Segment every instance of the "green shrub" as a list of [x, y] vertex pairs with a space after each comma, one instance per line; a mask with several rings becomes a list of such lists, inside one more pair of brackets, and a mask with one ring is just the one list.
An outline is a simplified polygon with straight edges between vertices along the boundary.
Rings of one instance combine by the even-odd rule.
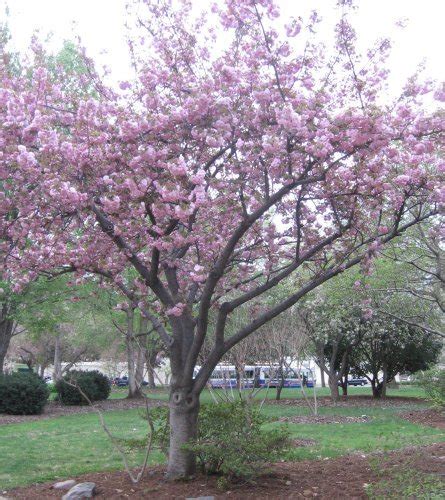
[[87, 372], [91, 378], [92, 377], [97, 388], [95, 396], [95, 400], [99, 401], [100, 400], [105, 400], [109, 397], [111, 390], [111, 385], [109, 379], [105, 375], [95, 369], [94, 371]]
[[[154, 431], [153, 438], [153, 443], [166, 455], [168, 455], [169, 439], [170, 435], [169, 418], [169, 408], [166, 406], [157, 406], [159, 407], [149, 408], [149, 416], [153, 424]], [[146, 419], [146, 415], [144, 413], [143, 418]]]
[[237, 401], [203, 406], [199, 415], [199, 430], [197, 442], [186, 446], [187, 448], [195, 452], [199, 463], [203, 471], [210, 474], [219, 473], [230, 479], [238, 478], [249, 479], [260, 473], [266, 463], [278, 459], [289, 443], [288, 430], [283, 428], [267, 430], [262, 427], [265, 421], [258, 408], [241, 399], [241, 401]]
[[445, 407], [445, 370], [441, 369], [432, 369], [417, 376], [417, 382], [424, 390], [428, 399], [437, 407]]
[[82, 371], [72, 370], [64, 378], [56, 383], [56, 387], [59, 401], [66, 405], [87, 405], [91, 402], [107, 399], [110, 393], [111, 387], [109, 382], [106, 376], [97, 371]]
[[[250, 479], [262, 472], [266, 463], [279, 459], [289, 443], [289, 434], [286, 428], [268, 430], [263, 427], [265, 419], [260, 413], [259, 408], [243, 401], [238, 401], [204, 405], [200, 409], [198, 425], [198, 437], [195, 443], [188, 444], [184, 447], [196, 453], [199, 466], [206, 474], [220, 474], [229, 481], [235, 479]], [[169, 431], [168, 416], [168, 408], [160, 407], [150, 410], [150, 416], [154, 425], [155, 431], [153, 441], [164, 453], [168, 448]]]
[[26, 415], [41, 414], [49, 396], [49, 391], [44, 381], [35, 374], [31, 373], [16, 373], [0, 376], [0, 413], [5, 413], [17, 415]]

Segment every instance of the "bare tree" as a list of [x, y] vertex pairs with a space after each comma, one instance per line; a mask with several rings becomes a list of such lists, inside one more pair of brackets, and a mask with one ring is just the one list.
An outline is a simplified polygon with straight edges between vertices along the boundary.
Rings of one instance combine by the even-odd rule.
[[269, 362], [271, 373], [276, 380], [276, 400], [280, 399], [286, 376], [292, 371], [291, 367], [296, 361], [301, 361], [304, 355], [308, 339], [300, 316], [295, 307], [283, 313], [261, 329], [261, 337], [255, 335], [251, 341], [255, 340], [260, 344], [263, 360]]

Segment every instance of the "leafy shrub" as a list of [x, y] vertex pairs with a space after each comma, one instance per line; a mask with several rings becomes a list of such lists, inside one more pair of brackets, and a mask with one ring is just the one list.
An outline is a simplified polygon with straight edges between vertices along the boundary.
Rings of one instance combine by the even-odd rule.
[[441, 369], [432, 369], [426, 372], [425, 372], [417, 377], [417, 382], [424, 390], [428, 399], [436, 406], [441, 407], [445, 407], [445, 370]]
[[0, 413], [5, 413], [17, 415], [26, 415], [41, 414], [49, 396], [49, 391], [45, 382], [33, 373], [16, 373], [0, 376]]
[[202, 406], [199, 416], [199, 430], [197, 442], [186, 446], [187, 448], [195, 452], [199, 463], [203, 471], [207, 473], [220, 473], [229, 479], [240, 478], [248, 479], [258, 474], [266, 463], [278, 459], [289, 443], [288, 430], [281, 428], [265, 430], [262, 426], [266, 420], [261, 414], [259, 408], [243, 400]]
[[98, 371], [94, 370], [87, 373], [93, 378], [95, 384], [97, 388], [96, 393], [95, 400], [105, 400], [109, 397], [111, 390], [111, 384], [109, 380], [105, 375]]
[[[149, 417], [152, 422], [154, 430], [153, 437], [153, 443], [166, 455], [168, 454], [169, 440], [170, 435], [169, 418], [169, 408], [166, 406], [157, 406], [159, 407], [149, 408]], [[145, 419], [148, 417], [144, 414], [143, 417]]]
[[58, 394], [58, 398], [64, 405], [86, 405], [95, 401], [107, 399], [110, 393], [111, 387], [109, 381], [106, 376], [97, 371], [82, 371], [72, 370], [64, 378], [56, 383], [56, 389]]
[[[229, 481], [235, 479], [249, 479], [259, 474], [266, 463], [279, 459], [281, 455], [289, 443], [289, 435], [287, 429], [283, 428], [267, 430], [262, 427], [266, 420], [260, 413], [259, 408], [251, 405], [245, 400], [204, 405], [200, 409], [198, 425], [198, 437], [195, 443], [186, 444], [184, 448], [196, 452], [198, 463], [203, 471], [208, 474], [220, 474]], [[153, 441], [164, 453], [168, 448], [169, 431], [168, 416], [168, 407], [159, 407], [149, 411], [155, 430]], [[225, 478], [217, 484], [226, 484]]]

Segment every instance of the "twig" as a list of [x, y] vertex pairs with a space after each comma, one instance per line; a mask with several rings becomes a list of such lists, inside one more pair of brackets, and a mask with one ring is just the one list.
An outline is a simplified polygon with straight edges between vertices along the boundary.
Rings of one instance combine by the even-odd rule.
[[85, 393], [78, 384], [73, 383], [69, 381], [66, 381], [67, 384], [77, 389], [82, 396], [97, 413], [99, 417], [102, 428], [110, 440], [115, 449], [119, 453], [124, 464], [125, 469], [133, 484], [137, 484], [142, 477], [146, 469], [149, 455], [151, 451], [152, 447], [154, 431], [154, 426], [150, 414], [148, 404], [148, 398], [145, 398], [147, 420], [150, 432], [148, 439], [143, 464], [139, 472], [134, 476], [129, 466], [125, 452], [115, 437], [113, 436], [105, 422], [102, 411], [98, 406], [94, 405], [89, 397]]

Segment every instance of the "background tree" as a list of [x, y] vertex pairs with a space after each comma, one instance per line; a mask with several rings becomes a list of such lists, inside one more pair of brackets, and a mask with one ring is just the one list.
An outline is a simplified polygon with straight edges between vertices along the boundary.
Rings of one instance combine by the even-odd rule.
[[[108, 320], [105, 301], [106, 297], [95, 282], [79, 285], [69, 282], [68, 276], [61, 276], [55, 279], [41, 278], [32, 283], [20, 304], [16, 314], [17, 321], [26, 332], [26, 336], [17, 342], [18, 353], [30, 363], [49, 364], [53, 364], [53, 376], [55, 381], [61, 379], [64, 372], [79, 361], [94, 360], [99, 358], [101, 349], [108, 343], [114, 329], [112, 323]], [[49, 363], [47, 357], [52, 353], [53, 361]], [[39, 358], [43, 363], [38, 363]], [[66, 363], [63, 368], [62, 362]]]
[[[380, 270], [381, 281], [369, 284], [368, 293], [372, 293], [376, 298], [375, 302], [379, 309], [379, 313], [405, 322], [409, 325], [420, 328], [434, 336], [445, 338], [443, 321], [445, 309], [445, 252], [440, 238], [440, 219], [434, 224], [421, 224], [396, 240], [389, 246], [381, 251]], [[397, 311], [392, 304], [396, 306], [410, 301], [411, 307], [407, 308], [402, 306]], [[385, 297], [382, 301], [378, 296]]]
[[366, 378], [371, 382], [373, 396], [377, 398], [386, 396], [387, 384], [393, 380], [398, 373], [404, 373], [413, 374], [421, 370], [426, 370], [436, 363], [442, 349], [442, 343], [426, 332], [395, 319], [384, 317], [380, 318], [376, 317], [366, 322], [364, 326], [365, 333], [361, 342], [351, 355], [351, 367], [355, 374]]
[[296, 307], [286, 311], [262, 328], [250, 340], [251, 343], [257, 343], [262, 363], [269, 363], [271, 377], [278, 381], [276, 388], [276, 399], [280, 400], [285, 378], [289, 376], [293, 378], [298, 377], [302, 380], [300, 371], [295, 369], [295, 364], [300, 364], [306, 357], [308, 339], [300, 316]]

